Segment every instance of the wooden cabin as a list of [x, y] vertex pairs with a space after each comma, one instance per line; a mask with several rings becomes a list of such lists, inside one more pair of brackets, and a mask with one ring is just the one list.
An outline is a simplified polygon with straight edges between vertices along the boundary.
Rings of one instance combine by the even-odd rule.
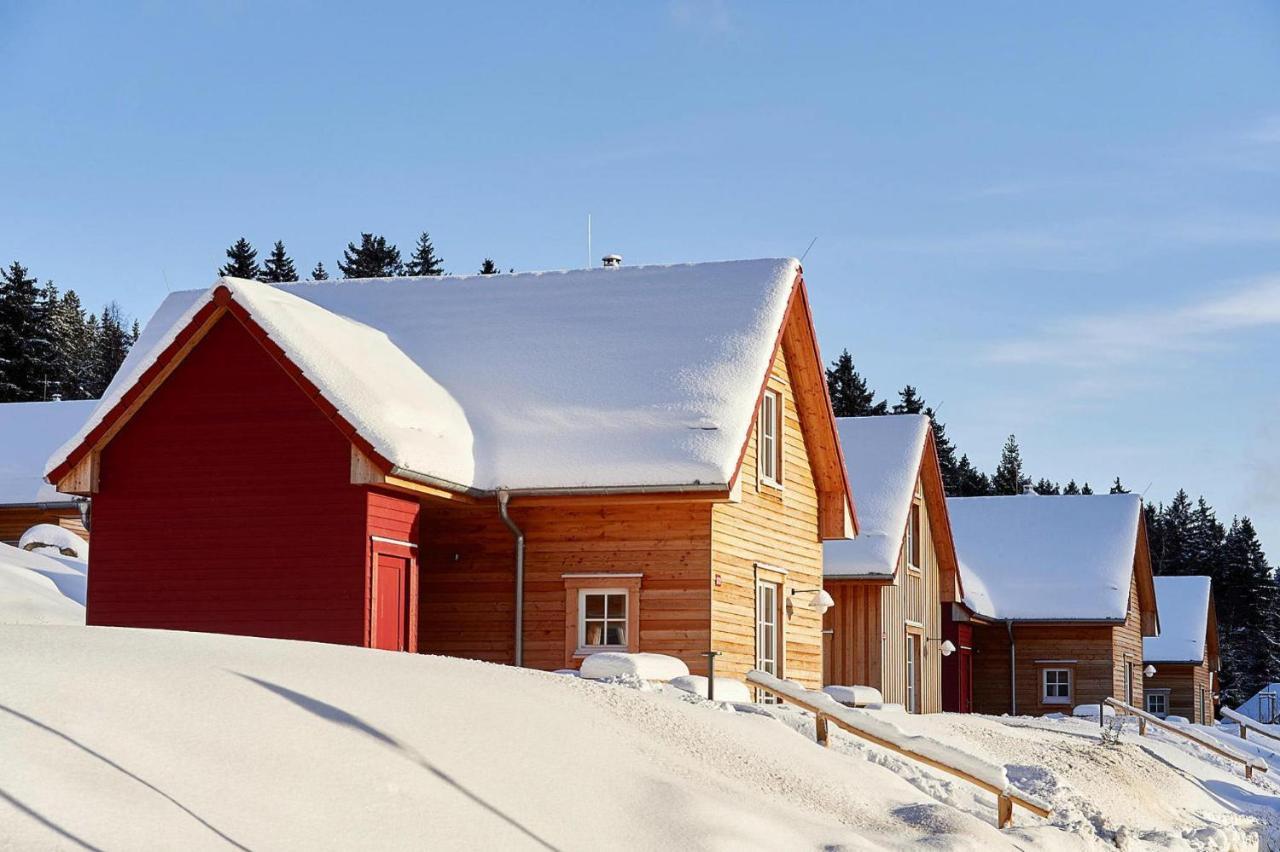
[[824, 586], [836, 603], [825, 615], [824, 683], [831, 685], [866, 685], [879, 689], [886, 702], [902, 704], [909, 712], [939, 712], [942, 708], [942, 607], [959, 599], [956, 560], [931, 422], [923, 415], [880, 416], [837, 419], [849, 480], [858, 506], [860, 530], [857, 539], [828, 542], [824, 548]]
[[[1075, 706], [1098, 703], [1108, 696], [1143, 706], [1143, 639], [1158, 634], [1160, 624], [1140, 498], [1136, 495], [1046, 496], [1027, 494], [1018, 496], [951, 498], [947, 501], [964, 591], [963, 600], [947, 608], [944, 632], [968, 643], [970, 672], [951, 671], [947, 684], [970, 691], [946, 697], [943, 705], [988, 714], [1040, 715], [1055, 712], [1070, 713]], [[944, 668], [962, 666], [962, 654], [944, 660]]]
[[1215, 717], [1215, 697], [1220, 662], [1217, 621], [1211, 579], [1205, 576], [1159, 576], [1154, 579], [1156, 596], [1162, 616], [1160, 635], [1144, 639], [1144, 664], [1155, 668], [1155, 672], [1144, 683], [1145, 710], [1162, 718], [1169, 715], [1181, 716], [1197, 724], [1212, 724]]
[[87, 505], [72, 494], [59, 492], [44, 480], [45, 462], [82, 424], [98, 403], [94, 400], [76, 401], [17, 402], [0, 404], [0, 542], [16, 546], [24, 532], [37, 524], [51, 524], [65, 528], [87, 540], [89, 536], [86, 526]]
[[576, 667], [590, 652], [616, 650], [670, 653], [701, 673], [714, 650], [718, 675], [741, 676], [754, 666], [818, 687], [821, 677], [821, 620], [814, 595], [822, 588], [822, 540], [852, 537], [856, 521], [799, 264], [790, 259], [504, 275], [266, 284], [223, 278], [208, 290], [174, 293], [162, 304], [100, 406], [49, 475], [64, 491], [93, 495], [96, 517], [87, 622], [313, 640], [457, 656], [549, 669]]

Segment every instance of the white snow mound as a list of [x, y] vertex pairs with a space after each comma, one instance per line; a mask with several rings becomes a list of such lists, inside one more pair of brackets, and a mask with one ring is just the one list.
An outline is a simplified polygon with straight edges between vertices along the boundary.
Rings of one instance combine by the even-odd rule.
[[648, 681], [669, 681], [674, 678], [688, 676], [689, 672], [687, 665], [679, 659], [671, 656], [652, 653], [600, 652], [588, 656], [583, 660], [580, 670], [581, 677], [596, 680], [613, 677], [633, 677]]
[[31, 527], [21, 535], [18, 546], [23, 550], [32, 550], [39, 547], [55, 548], [60, 555], [72, 557], [87, 562], [89, 551], [89, 543], [74, 532], [53, 524], [41, 523]]

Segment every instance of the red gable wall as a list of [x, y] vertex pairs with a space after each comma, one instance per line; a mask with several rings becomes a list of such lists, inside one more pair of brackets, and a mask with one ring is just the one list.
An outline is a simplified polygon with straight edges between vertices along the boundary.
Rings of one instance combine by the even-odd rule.
[[366, 642], [366, 489], [350, 485], [350, 443], [234, 318], [224, 316], [101, 454], [100, 490], [94, 497], [94, 534], [89, 577], [88, 624], [170, 628], [355, 644]]

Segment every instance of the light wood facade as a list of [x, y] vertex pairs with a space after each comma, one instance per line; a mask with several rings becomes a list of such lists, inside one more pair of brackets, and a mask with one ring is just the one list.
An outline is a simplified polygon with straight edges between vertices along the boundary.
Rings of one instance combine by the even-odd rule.
[[59, 526], [74, 533], [87, 541], [90, 535], [85, 528], [78, 508], [72, 504], [64, 507], [17, 505], [19, 506], [0, 505], [0, 542], [16, 546], [23, 533], [32, 526], [44, 523]]

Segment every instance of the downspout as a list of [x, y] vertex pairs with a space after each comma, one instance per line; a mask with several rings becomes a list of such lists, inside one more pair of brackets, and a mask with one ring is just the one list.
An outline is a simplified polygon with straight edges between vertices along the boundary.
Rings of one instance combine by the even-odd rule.
[[1010, 679], [1010, 715], [1017, 716], [1016, 689], [1016, 644], [1014, 634], [1012, 619], [1006, 619], [1006, 624], [1010, 642], [1010, 666], [1011, 670]]
[[87, 498], [80, 498], [75, 501], [80, 515], [82, 525], [86, 532], [91, 532], [92, 521], [91, 510], [91, 501]]
[[508, 511], [509, 493], [504, 490], [498, 492], [498, 504], [500, 516], [504, 524], [514, 537], [516, 552], [515, 574], [514, 662], [516, 666], [523, 666], [523, 610], [524, 588], [524, 555], [525, 543], [524, 534], [509, 516]]

